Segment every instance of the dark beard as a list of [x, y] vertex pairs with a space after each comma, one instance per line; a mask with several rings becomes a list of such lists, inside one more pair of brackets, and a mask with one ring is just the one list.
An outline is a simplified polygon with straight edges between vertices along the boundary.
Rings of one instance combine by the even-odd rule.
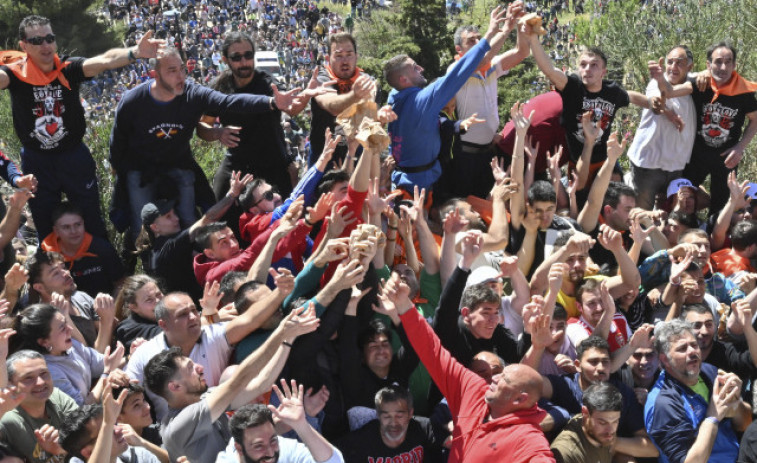
[[[242, 450], [244, 459], [244, 463], [262, 463], [263, 459], [264, 458], [258, 459], [253, 459], [248, 456], [245, 449], [243, 448]], [[276, 451], [274, 457], [273, 461], [270, 463], [277, 463], [279, 459], [279, 451]]]

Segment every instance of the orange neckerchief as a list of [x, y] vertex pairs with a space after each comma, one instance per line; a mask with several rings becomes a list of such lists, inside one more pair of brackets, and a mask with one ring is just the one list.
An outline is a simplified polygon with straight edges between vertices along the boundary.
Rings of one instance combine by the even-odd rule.
[[[491, 61], [481, 65], [477, 70], [478, 71], [485, 77], [486, 77], [488, 71], [491, 67]], [[456, 62], [457, 61], [462, 58], [462, 54], [458, 53], [455, 57]]]
[[354, 83], [363, 71], [361, 68], [356, 67], [355, 73], [351, 78], [347, 79], [342, 79], [336, 76], [333, 71], [329, 64], [325, 64], [325, 68], [329, 76], [330, 80], [337, 80], [337, 86], [338, 94], [343, 94], [347, 93], [351, 90]]
[[714, 103], [720, 95], [731, 96], [747, 93], [754, 93], [757, 89], [757, 83], [746, 80], [736, 72], [734, 71], [732, 77], [728, 83], [721, 87], [717, 86], [714, 79], [710, 79], [711, 88], [714, 93], [711, 103]]
[[61, 62], [60, 57], [56, 54], [54, 58], [54, 67], [52, 71], [45, 73], [31, 60], [28, 59], [27, 54], [19, 51], [12, 50], [0, 51], [0, 62], [8, 67], [14, 74], [20, 80], [31, 85], [38, 86], [43, 86], [52, 82], [57, 79], [62, 85], [71, 90], [70, 85], [62, 72], [65, 67], [71, 62]]
[[92, 235], [86, 232], [81, 244], [73, 256], [69, 256], [63, 253], [60, 247], [59, 238], [55, 232], [51, 232], [44, 240], [41, 245], [42, 249], [49, 252], [56, 252], [62, 255], [65, 262], [69, 263], [69, 271], [72, 267], [74, 262], [79, 259], [85, 257], [97, 257], [97, 255], [88, 251], [93, 239]]

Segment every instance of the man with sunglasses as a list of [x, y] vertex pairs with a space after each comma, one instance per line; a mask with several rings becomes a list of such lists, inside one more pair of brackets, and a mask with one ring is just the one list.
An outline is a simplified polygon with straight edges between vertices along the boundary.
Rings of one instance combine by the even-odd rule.
[[23, 172], [34, 175], [38, 182], [36, 194], [29, 203], [40, 240], [52, 231], [51, 213], [61, 202], [61, 196], [64, 192], [69, 200], [82, 209], [87, 230], [96, 236], [107, 237], [103, 220], [100, 214], [100, 202], [94, 162], [88, 148], [81, 142], [86, 130], [84, 111], [80, 103], [79, 84], [104, 71], [121, 67], [140, 59], [154, 57], [164, 41], [151, 39], [151, 32], [144, 34], [136, 47], [112, 49], [103, 54], [90, 58], [58, 56], [56, 41], [49, 19], [35, 15], [23, 19], [19, 26], [19, 45], [22, 51], [17, 60], [0, 67], [0, 89], [9, 89], [15, 131], [23, 146], [21, 154]]

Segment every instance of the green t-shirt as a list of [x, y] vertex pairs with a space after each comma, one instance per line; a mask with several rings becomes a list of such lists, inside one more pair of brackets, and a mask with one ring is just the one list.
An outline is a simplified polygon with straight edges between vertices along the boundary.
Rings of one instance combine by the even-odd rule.
[[692, 386], [691, 389], [705, 400], [705, 402], [709, 403], [709, 399], [710, 393], [709, 389], [704, 381], [701, 376], [700, 376], [696, 385]]
[[61, 427], [66, 415], [78, 408], [76, 402], [55, 387], [46, 404], [46, 414], [49, 419], [39, 419], [31, 417], [20, 406], [5, 414], [0, 421], [0, 440], [6, 443], [13, 453], [23, 456], [27, 461], [34, 463], [61, 463], [65, 461], [65, 456], [51, 455], [46, 453], [39, 445], [33, 432], [48, 423], [57, 429]]

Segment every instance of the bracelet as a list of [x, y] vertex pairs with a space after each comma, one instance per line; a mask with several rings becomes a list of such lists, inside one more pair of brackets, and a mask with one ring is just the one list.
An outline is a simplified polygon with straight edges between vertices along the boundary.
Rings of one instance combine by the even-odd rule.
[[311, 227], [311, 228], [316, 224], [314, 223], [313, 223], [308, 220], [308, 216], [306, 215], [303, 219], [307, 225]]
[[394, 227], [390, 225], [387, 225], [387, 228], [391, 230], [398, 230], [398, 227]]
[[679, 286], [681, 285], [681, 281], [680, 276], [677, 282], [675, 282], [671, 279], [670, 278], [669, 283], [673, 286]]
[[103, 372], [100, 377], [100, 378], [104, 378], [102, 379], [108, 378], [109, 374], [110, 373], [107, 373]]
[[135, 61], [138, 59], [134, 53], [132, 48], [129, 48], [128, 55], [129, 62], [130, 61]]
[[716, 426], [718, 426], [720, 422], [716, 417], [711, 416], [704, 419], [706, 420], [703, 421], [707, 421], [715, 425]]
[[394, 242], [396, 241], [396, 237], [392, 238], [387, 238], [388, 243], [389, 241]]
[[292, 348], [292, 344], [286, 341], [282, 341], [282, 345], [286, 346], [290, 348]]

